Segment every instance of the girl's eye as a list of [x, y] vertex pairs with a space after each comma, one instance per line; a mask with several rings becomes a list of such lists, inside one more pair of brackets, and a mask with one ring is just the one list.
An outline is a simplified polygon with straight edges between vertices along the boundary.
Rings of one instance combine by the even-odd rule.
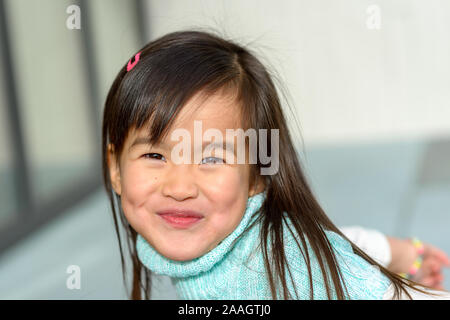
[[207, 164], [205, 163], [214, 164], [222, 164], [224, 163], [223, 159], [215, 157], [207, 157], [202, 160], [201, 164]]
[[146, 158], [150, 159], [161, 160], [165, 161], [164, 155], [163, 157], [161, 154], [155, 153], [146, 153], [148, 154], [144, 154], [143, 157]]

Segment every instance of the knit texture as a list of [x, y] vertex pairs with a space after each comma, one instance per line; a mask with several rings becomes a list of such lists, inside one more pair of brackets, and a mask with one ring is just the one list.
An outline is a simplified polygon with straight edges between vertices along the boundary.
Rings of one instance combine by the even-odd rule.
[[[169, 276], [176, 289], [178, 297], [182, 299], [222, 299], [226, 300], [247, 299], [263, 300], [272, 298], [260, 244], [260, 225], [259, 221], [239, 239], [233, 243], [257, 217], [258, 211], [266, 197], [266, 191], [248, 198], [245, 212], [239, 224], [234, 231], [230, 234], [213, 249], [202, 256], [188, 261], [177, 261], [168, 259], [156, 251], [142, 236], [138, 235], [136, 245], [138, 257], [144, 266], [156, 274]], [[348, 293], [347, 299], [381, 299], [389, 286], [391, 281], [376, 268], [354, 253], [350, 244], [336, 233], [329, 231], [324, 231], [334, 250]], [[289, 224], [293, 230], [292, 223], [288, 219], [284, 231], [285, 252], [290, 271], [286, 273], [287, 285], [293, 299], [310, 299], [309, 276], [306, 261], [293, 236], [287, 228]], [[307, 241], [312, 274], [314, 299], [328, 299], [323, 278], [318, 261]], [[331, 281], [332, 298], [337, 298]], [[279, 284], [278, 298], [282, 298], [281, 284]], [[296, 240], [301, 244], [298, 235]]]

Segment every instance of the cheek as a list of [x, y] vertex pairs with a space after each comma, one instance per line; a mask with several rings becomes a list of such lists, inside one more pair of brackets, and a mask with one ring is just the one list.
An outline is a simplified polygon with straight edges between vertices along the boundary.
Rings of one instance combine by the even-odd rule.
[[149, 219], [145, 209], [145, 205], [154, 194], [155, 190], [157, 190], [157, 185], [161, 179], [157, 172], [143, 167], [137, 163], [134, 163], [124, 167], [121, 180], [122, 186], [122, 194], [121, 198], [122, 206], [125, 215], [130, 224], [138, 231], [139, 226], [145, 225], [145, 219]]
[[238, 193], [248, 192], [248, 185], [249, 181], [247, 175], [248, 174], [244, 167], [237, 165], [232, 167], [227, 167], [222, 170], [217, 170], [217, 172], [213, 173], [202, 180], [202, 188], [207, 195], [214, 198], [222, 198], [224, 202], [229, 201], [231, 203]]
[[206, 196], [211, 204], [214, 206], [213, 211], [215, 214], [211, 217], [210, 232], [220, 236], [221, 240], [232, 231], [239, 223], [244, 212], [248, 196], [248, 178], [245, 177], [245, 169], [237, 167], [232, 170], [228, 170], [222, 174], [217, 174], [214, 180], [209, 183], [209, 187], [203, 189]]
[[142, 164], [137, 163], [126, 166], [123, 173], [122, 184], [122, 189], [124, 194], [131, 202], [135, 203], [139, 203], [147, 197], [150, 193], [156, 189], [157, 184], [160, 180], [160, 176], [156, 170], [150, 170], [147, 168], [145, 168]]

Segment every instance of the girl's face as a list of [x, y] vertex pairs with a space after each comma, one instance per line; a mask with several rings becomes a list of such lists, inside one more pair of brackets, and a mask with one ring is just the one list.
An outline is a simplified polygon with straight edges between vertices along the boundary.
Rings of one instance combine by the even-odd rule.
[[[241, 129], [240, 106], [227, 95], [219, 94], [211, 96], [203, 102], [198, 93], [184, 107], [175, 120], [166, 138], [161, 144], [152, 146], [146, 143], [135, 144], [136, 139], [146, 136], [147, 130], [131, 131], [126, 140], [120, 159], [120, 168], [115, 160], [112, 147], [108, 154], [108, 161], [113, 188], [121, 197], [121, 204], [126, 218], [133, 229], [146, 239], [158, 252], [169, 259], [182, 261], [197, 258], [214, 248], [236, 228], [244, 213], [248, 197], [263, 191], [264, 186], [260, 184], [251, 189], [249, 184], [250, 168], [246, 151], [246, 164], [237, 164], [236, 152], [224, 150], [222, 156], [216, 159], [214, 151], [201, 159], [199, 163], [194, 163], [194, 120], [200, 120], [202, 124], [202, 133], [211, 128], [221, 131], [224, 141], [231, 142], [226, 140], [226, 129]], [[190, 133], [192, 159], [190, 163], [181, 163], [171, 160], [172, 148], [181, 141], [174, 141], [170, 139], [172, 132], [179, 128], [185, 129]], [[181, 227], [168, 222], [161, 213], [168, 210], [192, 210], [200, 214], [201, 218], [190, 225]], [[233, 163], [221, 163], [220, 159], [227, 161], [226, 154], [233, 157]], [[232, 140], [235, 151], [238, 145]]]

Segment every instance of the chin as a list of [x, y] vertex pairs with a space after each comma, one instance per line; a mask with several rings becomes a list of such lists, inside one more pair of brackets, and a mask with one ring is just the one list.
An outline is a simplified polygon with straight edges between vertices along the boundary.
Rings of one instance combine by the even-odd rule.
[[181, 252], [177, 252], [172, 255], [171, 254], [165, 255], [163, 255], [167, 257], [166, 258], [176, 261], [187, 261], [192, 260], [200, 256], [200, 254], [194, 254]]
[[190, 248], [183, 248], [183, 250], [179, 250], [180, 249], [179, 248], [174, 248], [178, 250], [172, 251], [174, 250], [165, 250], [164, 252], [160, 253], [167, 258], [176, 261], [187, 261], [192, 260], [201, 256], [202, 252], [198, 250], [190, 250]]

